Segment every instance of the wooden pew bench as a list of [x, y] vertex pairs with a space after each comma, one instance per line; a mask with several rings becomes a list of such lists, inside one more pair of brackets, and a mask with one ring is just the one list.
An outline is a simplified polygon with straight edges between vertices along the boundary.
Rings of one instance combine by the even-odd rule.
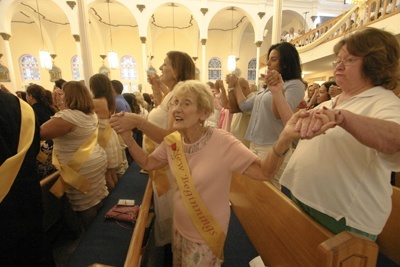
[[376, 243], [362, 236], [347, 231], [334, 235], [306, 214], [287, 197], [270, 183], [257, 181], [235, 173], [232, 178], [230, 197], [233, 209], [235, 213], [253, 244], [267, 267], [283, 266], [322, 267], [340, 266], [356, 267], [361, 266], [376, 267], [379, 248], [383, 254], [395, 262], [400, 263], [400, 192], [399, 188], [394, 188], [392, 213], [385, 228], [378, 238]]

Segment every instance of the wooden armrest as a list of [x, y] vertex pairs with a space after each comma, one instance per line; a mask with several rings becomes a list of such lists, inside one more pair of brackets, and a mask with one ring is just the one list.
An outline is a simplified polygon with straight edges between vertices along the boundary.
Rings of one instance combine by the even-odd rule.
[[150, 178], [148, 181], [140, 208], [139, 214], [136, 222], [133, 234], [131, 239], [126, 258], [124, 265], [126, 267], [139, 266], [139, 262], [141, 254], [143, 240], [145, 229], [148, 223], [148, 217], [152, 196], [152, 181]]
[[377, 244], [371, 240], [363, 236], [346, 231], [344, 231], [332, 237], [318, 246], [318, 262], [319, 266], [324, 267], [338, 266], [343, 267], [353, 267], [357, 266], [362, 267], [375, 267], [376, 265], [379, 249]]

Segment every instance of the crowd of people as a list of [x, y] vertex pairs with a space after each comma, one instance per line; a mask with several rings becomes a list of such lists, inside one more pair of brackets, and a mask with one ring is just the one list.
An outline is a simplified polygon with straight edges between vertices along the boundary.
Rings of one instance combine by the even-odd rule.
[[[167, 52], [159, 73], [148, 73], [148, 80], [153, 94], [123, 93], [123, 84], [102, 74], [94, 74], [89, 81], [89, 89], [80, 81], [58, 81], [52, 91], [32, 83], [26, 91], [25, 100], [14, 96], [4, 86], [0, 92], [0, 120], [1, 170], [7, 174], [0, 182], [7, 190], [0, 190], [0, 214], [9, 234], [3, 239], [9, 243], [10, 259], [0, 259], [0, 263], [14, 264], [22, 262], [16, 251], [25, 247], [24, 241], [37, 244], [44, 242], [40, 223], [42, 211], [38, 180], [57, 170], [62, 174], [50, 191], [58, 197], [65, 195], [86, 231], [130, 162], [134, 161], [152, 178], [156, 216], [155, 229], [156, 246], [164, 246], [166, 266], [221, 266], [223, 259], [223, 249], [230, 217], [229, 192], [232, 173], [237, 172], [257, 180], [268, 181], [281, 190], [315, 220], [335, 234], [345, 230], [363, 235], [375, 241], [385, 224], [391, 210], [391, 172], [400, 172], [400, 98], [400, 48], [395, 36], [383, 30], [367, 28], [339, 41], [334, 48], [335, 60], [333, 64], [334, 81], [308, 85], [303, 81], [299, 54], [294, 45], [284, 41], [273, 45], [268, 50], [268, 71], [261, 75], [264, 83], [259, 89], [254, 87], [244, 78], [231, 73], [224, 79], [205, 83], [195, 80], [195, 64], [188, 54], [178, 51]], [[41, 245], [26, 258], [33, 264], [42, 261]], [[27, 222], [24, 231], [16, 231], [15, 221]], [[16, 168], [9, 167], [13, 158], [23, 153]], [[12, 208], [23, 201], [31, 204], [19, 207], [10, 217]]]

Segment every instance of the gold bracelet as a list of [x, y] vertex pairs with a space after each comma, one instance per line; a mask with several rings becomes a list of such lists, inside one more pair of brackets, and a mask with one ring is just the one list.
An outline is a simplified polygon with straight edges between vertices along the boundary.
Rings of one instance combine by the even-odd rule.
[[290, 148], [289, 148], [282, 154], [281, 154], [278, 152], [277, 152], [275, 147], [277, 142], [275, 142], [272, 147], [272, 149], [275, 155], [279, 158], [284, 158], [288, 153]]
[[132, 141], [129, 145], [126, 145], [127, 147], [128, 148], [132, 146], [135, 141], [133, 138]]

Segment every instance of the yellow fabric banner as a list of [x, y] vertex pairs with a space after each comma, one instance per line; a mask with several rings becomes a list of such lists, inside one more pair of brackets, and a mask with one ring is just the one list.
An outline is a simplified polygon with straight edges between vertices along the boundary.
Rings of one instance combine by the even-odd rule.
[[163, 138], [167, 145], [171, 147], [175, 178], [183, 200], [184, 205], [190, 217], [198, 231], [212, 251], [219, 259], [223, 260], [223, 249], [226, 236], [221, 227], [208, 210], [198, 193], [194, 185], [186, 159], [183, 150], [180, 133], [176, 131]]
[[[159, 196], [161, 196], [171, 189], [171, 186], [166, 172], [169, 170], [169, 166], [167, 165], [157, 170], [149, 171], [149, 177], [151, 178], [155, 185], [158, 197]], [[151, 153], [155, 150], [155, 146], [153, 141], [145, 135], [143, 135], [144, 143], [146, 150], [146, 151], [149, 155]]]
[[108, 123], [103, 131], [101, 136], [98, 136], [98, 144], [103, 148], [105, 148], [107, 145], [110, 139], [112, 133], [112, 129], [110, 124], [108, 121]]
[[50, 190], [56, 197], [60, 198], [65, 192], [68, 187], [71, 186], [84, 193], [88, 192], [90, 186], [90, 182], [83, 176], [78, 173], [84, 163], [89, 159], [97, 142], [98, 130], [97, 128], [93, 133], [79, 148], [75, 153], [67, 165], [60, 164], [55, 152], [53, 152], [53, 165], [58, 169], [60, 173], [60, 177], [52, 187]]
[[2, 178], [0, 180], [0, 204], [4, 198], [5, 198], [14, 182], [17, 175], [24, 160], [26, 154], [32, 143], [34, 138], [35, 128], [35, 115], [33, 109], [26, 102], [19, 99], [21, 112], [21, 123], [17, 153], [13, 156], [7, 159], [0, 167], [0, 173], [2, 174]]

